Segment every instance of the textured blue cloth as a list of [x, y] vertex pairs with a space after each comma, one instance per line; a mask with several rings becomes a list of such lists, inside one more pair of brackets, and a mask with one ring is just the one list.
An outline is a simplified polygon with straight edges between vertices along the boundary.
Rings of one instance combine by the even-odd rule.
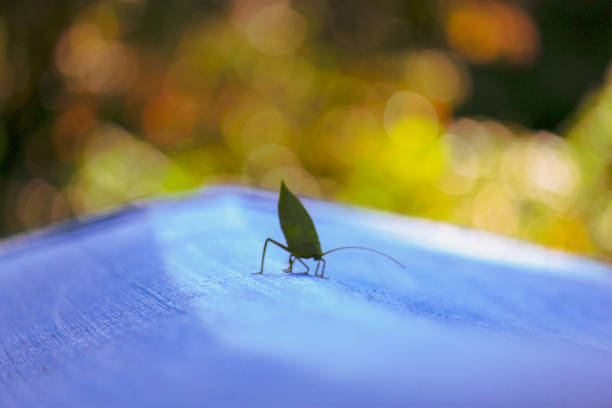
[[276, 194], [233, 188], [213, 188], [195, 197], [145, 204], [87, 221], [74, 221], [37, 233], [0, 244], [0, 407], [207, 406], [265, 407], [362, 406], [468, 406], [473, 407], [612, 406], [612, 275], [609, 266], [488, 234], [436, 223], [304, 199], [316, 225], [324, 251], [342, 245], [362, 245], [385, 251], [407, 265], [405, 270], [376, 254], [351, 249], [327, 255], [327, 281], [311, 276], [283, 274], [289, 254], [270, 245], [264, 275], [251, 275], [258, 270], [263, 242], [268, 236], [284, 242], [276, 214]]

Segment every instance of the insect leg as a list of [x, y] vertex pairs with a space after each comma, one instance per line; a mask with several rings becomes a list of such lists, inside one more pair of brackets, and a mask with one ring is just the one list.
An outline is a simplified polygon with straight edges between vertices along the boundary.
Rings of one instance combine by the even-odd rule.
[[317, 260], [317, 263], [315, 272], [315, 276], [318, 276], [318, 273], [320, 265], [320, 260]]
[[301, 258], [297, 257], [296, 258], [297, 260], [305, 266], [306, 270], [304, 273], [304, 274], [308, 274], [309, 272], [309, 268], [307, 264], [303, 261], [302, 260]]
[[283, 271], [286, 273], [292, 273], [292, 268], [295, 261], [295, 256], [292, 254], [290, 254], [289, 259], [289, 264], [288, 268]]
[[326, 261], [322, 258], [319, 260], [323, 262], [323, 265], [320, 276], [321, 278], [325, 278], [324, 276], [324, 272], [326, 265]]
[[263, 274], [264, 263], [265, 255], [267, 247], [268, 242], [271, 242], [291, 253], [291, 252], [288, 247], [285, 246], [274, 240], [270, 238], [267, 238], [265, 242], [262, 254], [261, 265], [260, 271], [253, 274]]

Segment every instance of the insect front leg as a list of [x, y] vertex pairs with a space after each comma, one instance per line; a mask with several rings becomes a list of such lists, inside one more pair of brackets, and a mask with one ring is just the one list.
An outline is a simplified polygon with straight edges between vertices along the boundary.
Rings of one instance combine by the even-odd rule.
[[264, 263], [265, 255], [267, 248], [268, 241], [269, 242], [271, 242], [275, 244], [288, 252], [292, 253], [291, 252], [288, 247], [285, 246], [274, 240], [270, 238], [267, 238], [265, 242], [262, 254], [261, 265], [260, 271], [253, 274], [263, 274]]
[[324, 271], [326, 266], [326, 262], [322, 257], [317, 264], [317, 269], [318, 271], [319, 263], [320, 262], [324, 263], [323, 264], [319, 277], [326, 279], [328, 279], [328, 278], [324, 276]]

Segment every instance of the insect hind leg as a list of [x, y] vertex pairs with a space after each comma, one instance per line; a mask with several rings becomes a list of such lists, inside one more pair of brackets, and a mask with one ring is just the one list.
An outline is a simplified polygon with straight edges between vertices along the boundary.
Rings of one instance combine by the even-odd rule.
[[265, 242], [262, 254], [261, 263], [261, 267], [259, 272], [255, 272], [254, 274], [263, 274], [265, 256], [267, 248], [268, 243], [271, 242], [275, 244], [290, 253], [292, 253], [291, 252], [288, 247], [270, 238], [267, 238]]
[[290, 254], [289, 257], [289, 265], [287, 269], [283, 270], [283, 272], [288, 273], [292, 273], [293, 271], [293, 265], [295, 261], [296, 257], [292, 254]]

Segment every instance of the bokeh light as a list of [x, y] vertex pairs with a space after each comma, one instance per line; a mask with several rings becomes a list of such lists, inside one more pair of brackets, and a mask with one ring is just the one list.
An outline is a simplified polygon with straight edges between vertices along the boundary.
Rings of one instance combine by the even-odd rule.
[[[465, 225], [607, 259], [612, 255], [612, 68], [603, 69], [591, 88], [580, 90], [582, 97], [554, 128], [533, 128], [517, 114], [515, 122], [462, 111], [474, 96], [483, 95], [502, 118], [519, 91], [529, 114], [546, 96], [520, 82], [520, 73], [535, 72], [543, 83], [563, 71], [563, 65], [546, 72], [541, 63], [555, 58], [549, 27], [537, 14], [542, 3], [493, 0], [416, 2], [387, 1], [379, 7], [370, 2], [247, 0], [203, 3], [186, 1], [179, 6], [142, 0], [97, 0], [80, 6], [65, 0], [56, 19], [32, 12], [40, 24], [48, 36], [28, 34], [15, 18], [19, 11], [0, 16], [0, 188], [3, 192], [1, 232], [5, 235], [143, 199], [217, 183], [233, 183], [276, 189], [282, 177], [299, 193]], [[586, 65], [588, 55], [576, 54], [576, 59]]]
[[487, 63], [500, 59], [506, 59], [514, 63], [526, 64], [531, 62], [537, 54], [539, 43], [538, 31], [531, 18], [519, 5], [500, 1], [465, 1], [452, 4], [448, 13], [447, 32], [448, 41], [452, 48], [472, 62]]

